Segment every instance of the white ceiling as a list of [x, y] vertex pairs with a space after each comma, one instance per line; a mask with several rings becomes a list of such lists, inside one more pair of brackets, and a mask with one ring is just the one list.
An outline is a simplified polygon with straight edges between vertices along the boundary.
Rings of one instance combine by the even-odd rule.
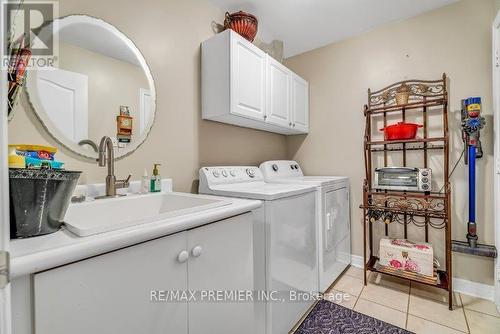
[[283, 40], [285, 57], [289, 57], [368, 31], [376, 27], [392, 22], [405, 19], [443, 6], [458, 1], [456, 0], [305, 0], [209, 0], [217, 7], [225, 11], [231, 12], [242, 10], [249, 12], [257, 16], [259, 20], [259, 37], [266, 42], [276, 39]]

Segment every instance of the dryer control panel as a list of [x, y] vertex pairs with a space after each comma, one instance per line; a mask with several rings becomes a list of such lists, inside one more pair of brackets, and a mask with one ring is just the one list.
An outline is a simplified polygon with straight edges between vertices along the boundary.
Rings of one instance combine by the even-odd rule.
[[274, 161], [267, 161], [261, 164], [260, 167], [265, 179], [268, 180], [274, 178], [278, 178], [298, 176], [302, 176], [304, 175], [301, 169], [299, 164], [295, 161], [283, 160], [276, 160]]

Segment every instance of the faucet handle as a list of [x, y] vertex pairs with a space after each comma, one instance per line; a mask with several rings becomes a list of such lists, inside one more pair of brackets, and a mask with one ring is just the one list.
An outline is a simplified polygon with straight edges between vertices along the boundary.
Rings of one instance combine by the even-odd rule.
[[118, 189], [119, 188], [128, 188], [130, 184], [129, 183], [129, 182], [131, 178], [132, 174], [129, 174], [127, 178], [124, 180], [120, 180], [116, 181], [116, 186], [114, 186]]

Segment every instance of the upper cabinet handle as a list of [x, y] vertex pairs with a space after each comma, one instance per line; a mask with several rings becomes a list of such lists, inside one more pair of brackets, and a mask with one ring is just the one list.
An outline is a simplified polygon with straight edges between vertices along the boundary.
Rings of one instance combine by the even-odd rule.
[[191, 252], [193, 257], [199, 257], [202, 253], [202, 247], [198, 245], [199, 246], [194, 247]]

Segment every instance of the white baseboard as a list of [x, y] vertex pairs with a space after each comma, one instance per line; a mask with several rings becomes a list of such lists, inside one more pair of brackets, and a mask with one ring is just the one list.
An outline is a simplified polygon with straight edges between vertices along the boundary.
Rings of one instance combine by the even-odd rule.
[[[489, 285], [475, 282], [459, 278], [453, 278], [453, 291], [476, 297], [482, 298], [487, 300], [494, 301], [495, 289], [493, 285]], [[351, 266], [363, 269], [364, 268], [363, 257], [356, 255], [351, 255]]]
[[362, 256], [355, 255], [351, 255], [351, 266], [356, 267], [362, 269], [364, 268], [364, 260]]
[[493, 285], [489, 285], [472, 281], [462, 279], [453, 277], [453, 291], [458, 292], [468, 295], [492, 301], [494, 301], [495, 289]]

